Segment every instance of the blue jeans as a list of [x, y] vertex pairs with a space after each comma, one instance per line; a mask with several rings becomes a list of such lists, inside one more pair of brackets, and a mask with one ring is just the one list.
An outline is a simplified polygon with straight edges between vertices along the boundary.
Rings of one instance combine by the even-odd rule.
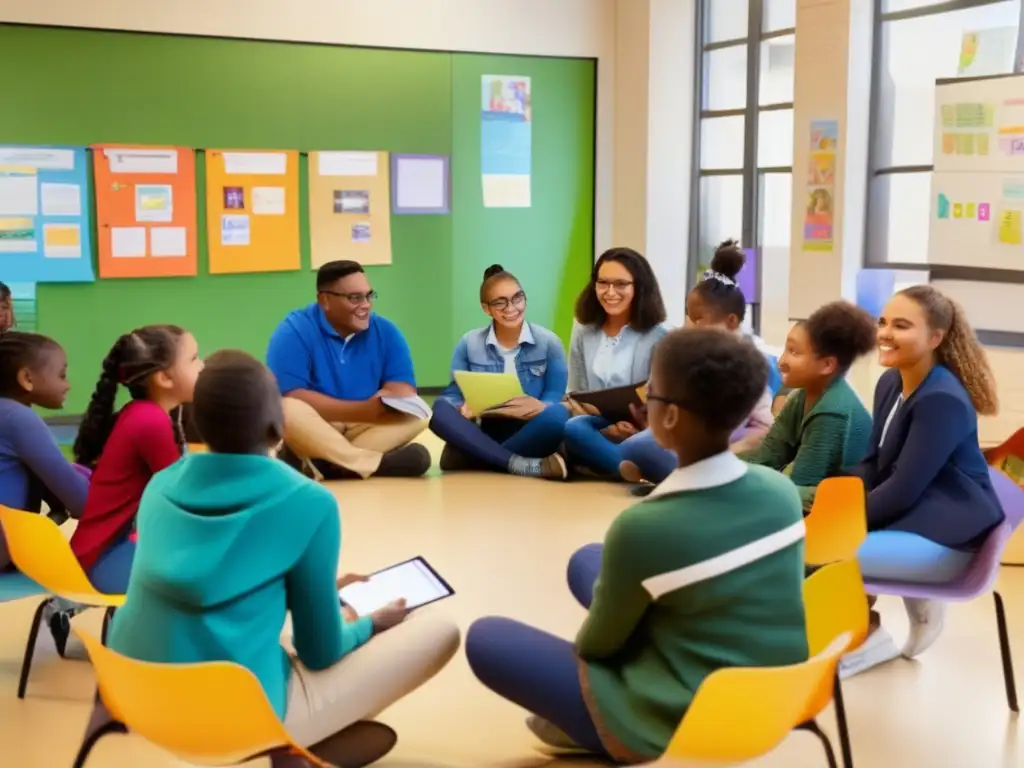
[[600, 416], [585, 415], [571, 418], [565, 426], [564, 439], [568, 459], [572, 465], [583, 466], [606, 476], [619, 478], [619, 465], [623, 459], [621, 444], [614, 443], [599, 432], [613, 423]]
[[659, 445], [656, 441], [650, 429], [646, 429], [630, 437], [621, 444], [620, 449], [622, 460], [634, 463], [639, 469], [644, 479], [656, 484], [661, 483], [678, 465], [678, 460], [674, 452]]
[[869, 533], [857, 553], [857, 560], [865, 580], [892, 581], [926, 584], [943, 584], [953, 581], [965, 571], [975, 557], [975, 553], [951, 549], [915, 534], [901, 531], [880, 530]]
[[87, 574], [94, 587], [101, 592], [109, 594], [124, 594], [127, 588], [136, 546], [134, 541], [129, 541], [127, 533], [100, 557], [92, 567]]
[[[525, 624], [507, 618], [488, 617], [474, 621], [467, 634], [465, 644], [468, 661], [478, 680], [495, 693], [553, 724], [566, 734], [579, 746], [596, 755], [608, 757], [583, 697], [578, 668], [578, 659], [570, 642]], [[568, 582], [573, 593], [585, 606], [589, 605], [597, 572], [593, 567], [595, 556], [599, 570], [601, 545], [590, 545], [577, 552], [569, 562]]]
[[550, 404], [528, 422], [499, 417], [483, 418], [481, 426], [459, 414], [459, 409], [446, 399], [440, 398], [434, 402], [430, 428], [436, 435], [471, 459], [498, 470], [507, 471], [511, 458], [515, 455], [531, 458], [544, 458], [556, 452], [562, 440], [565, 424], [568, 419], [568, 410], [560, 404]]

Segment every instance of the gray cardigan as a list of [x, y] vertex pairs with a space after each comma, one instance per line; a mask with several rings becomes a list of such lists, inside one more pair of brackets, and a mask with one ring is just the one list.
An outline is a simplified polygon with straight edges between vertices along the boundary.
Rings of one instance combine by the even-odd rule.
[[[592, 362], [597, 352], [604, 334], [600, 327], [585, 325], [574, 322], [570, 341], [568, 391], [573, 392], [600, 389], [599, 385], [592, 375]], [[669, 326], [662, 324], [640, 334], [628, 327], [624, 329], [623, 333], [634, 333], [637, 337], [632, 366], [631, 383], [646, 382], [649, 378], [654, 346], [669, 332]]]

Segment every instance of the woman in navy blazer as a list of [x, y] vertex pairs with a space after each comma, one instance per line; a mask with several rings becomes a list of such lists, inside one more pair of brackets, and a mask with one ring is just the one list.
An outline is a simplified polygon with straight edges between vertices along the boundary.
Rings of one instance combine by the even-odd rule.
[[[994, 414], [998, 408], [994, 380], [985, 355], [960, 306], [933, 288], [924, 284], [901, 291], [890, 300], [879, 319], [877, 337], [880, 363], [888, 368], [875, 389], [874, 422], [868, 455], [853, 471], [865, 483], [868, 535], [857, 556], [865, 579], [925, 583], [946, 583], [958, 577], [968, 566], [986, 537], [1005, 518], [978, 441], [977, 414]], [[849, 676], [901, 655], [913, 658], [935, 642], [942, 630], [945, 604], [934, 601], [905, 599], [905, 604], [911, 623], [911, 633], [901, 652], [872, 613], [872, 633], [861, 648], [841, 661], [840, 675]]]

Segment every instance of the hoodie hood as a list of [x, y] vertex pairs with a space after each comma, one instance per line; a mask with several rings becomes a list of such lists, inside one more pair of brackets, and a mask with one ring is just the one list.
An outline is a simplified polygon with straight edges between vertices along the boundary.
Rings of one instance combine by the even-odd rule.
[[247, 595], [283, 577], [303, 554], [328, 513], [337, 515], [337, 507], [332, 495], [282, 462], [264, 456], [206, 453], [191, 454], [154, 477], [143, 494], [138, 517], [138, 543], [131, 579], [146, 591], [153, 591], [183, 608], [208, 609]]

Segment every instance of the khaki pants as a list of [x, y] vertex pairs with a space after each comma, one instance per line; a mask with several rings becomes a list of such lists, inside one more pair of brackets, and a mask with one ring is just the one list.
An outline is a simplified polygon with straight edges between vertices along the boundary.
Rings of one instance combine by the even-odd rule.
[[289, 397], [283, 399], [285, 422], [285, 444], [302, 460], [321, 459], [349, 470], [365, 478], [375, 473], [379, 466], [384, 453], [409, 444], [428, 427], [429, 421], [397, 413], [376, 424], [354, 424], [328, 423], [308, 403]]
[[310, 671], [295, 658], [291, 660], [293, 672], [289, 687], [285, 726], [295, 741], [305, 747], [313, 746], [359, 721], [373, 719], [382, 711], [432, 678], [449, 662], [459, 648], [460, 632], [454, 622], [425, 608], [423, 615], [415, 611], [402, 623], [378, 635], [331, 667], [322, 671]]

